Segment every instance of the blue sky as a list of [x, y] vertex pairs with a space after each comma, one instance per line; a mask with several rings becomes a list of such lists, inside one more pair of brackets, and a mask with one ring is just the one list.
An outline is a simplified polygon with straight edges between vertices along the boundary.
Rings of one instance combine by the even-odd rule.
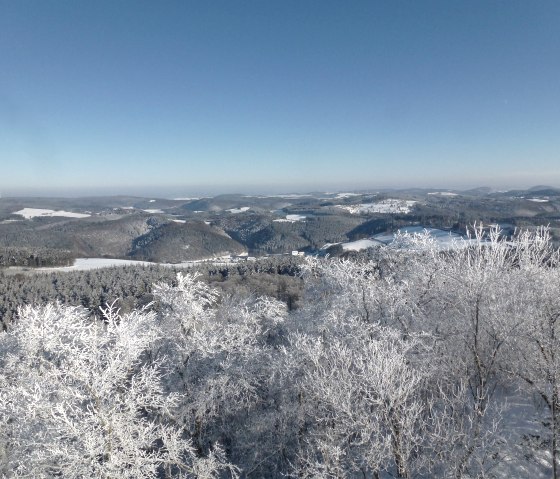
[[175, 194], [214, 192], [253, 192], [421, 186], [440, 187], [560, 185], [560, 4], [557, 0], [381, 1], [282, 0], [278, 1], [128, 1], [0, 0], [0, 193], [25, 191], [136, 192], [159, 189]]

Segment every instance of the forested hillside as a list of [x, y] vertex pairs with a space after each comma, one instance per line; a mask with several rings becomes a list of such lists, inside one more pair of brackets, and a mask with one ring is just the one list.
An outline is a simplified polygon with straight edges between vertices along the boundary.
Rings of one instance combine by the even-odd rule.
[[[130, 313], [108, 306], [102, 313], [64, 304], [41, 305], [40, 296], [23, 308], [0, 335], [0, 472], [7, 477], [166, 477], [424, 478], [429, 477], [470, 478], [557, 477], [559, 426], [559, 379], [560, 255], [552, 246], [547, 231], [525, 232], [505, 242], [496, 231], [486, 234], [480, 229], [473, 241], [442, 250], [428, 235], [402, 235], [389, 247], [372, 250], [366, 259], [308, 259], [301, 265], [269, 265], [268, 274], [281, 272], [303, 284], [297, 308], [290, 309], [285, 301], [239, 289], [216, 289], [231, 276], [252, 277], [248, 272], [208, 271], [205, 283], [196, 272], [180, 273], [173, 279], [156, 268], [135, 284], [149, 293], [152, 304], [140, 303]], [[114, 269], [113, 275], [137, 274], [134, 270]]]

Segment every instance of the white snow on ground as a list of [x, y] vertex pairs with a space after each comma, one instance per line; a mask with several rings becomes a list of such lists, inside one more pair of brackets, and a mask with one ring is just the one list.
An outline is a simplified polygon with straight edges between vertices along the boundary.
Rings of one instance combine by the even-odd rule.
[[505, 428], [500, 431], [504, 442], [501, 461], [492, 470], [492, 477], [507, 479], [512, 478], [544, 479], [552, 477], [552, 457], [549, 448], [534, 443], [537, 438], [542, 441], [549, 437], [550, 432], [543, 424], [547, 421], [548, 417], [546, 409], [535, 408], [534, 398], [529, 395], [521, 393], [509, 396], [506, 403], [498, 390], [496, 396], [504, 406], [502, 413], [498, 414], [496, 423]]
[[387, 199], [376, 203], [372, 203], [351, 205], [335, 205], [335, 206], [346, 210], [353, 214], [382, 213], [409, 213], [412, 207], [417, 202], [412, 200]]
[[449, 196], [458, 196], [458, 194], [456, 193], [445, 191], [438, 191], [436, 192], [429, 192], [428, 195], [432, 195]]
[[361, 196], [361, 194], [357, 193], [337, 193], [336, 196], [336, 198], [340, 198], [339, 199], [351, 197], [357, 196]]
[[543, 203], [548, 202], [550, 201], [548, 199], [534, 198], [528, 198], [528, 201]]
[[378, 246], [381, 244], [377, 241], [372, 239], [363, 239], [355, 241], [346, 243], [342, 243], [342, 247], [344, 251], [352, 250], [353, 251], [358, 251], [369, 248], [374, 246]]
[[296, 214], [288, 214], [285, 219], [276, 219], [272, 221], [277, 222], [288, 222], [292, 223], [305, 220], [307, 216]]
[[234, 262], [230, 259], [220, 257], [220, 258], [181, 262], [182, 263], [158, 263], [143, 261], [102, 258], [76, 258], [74, 265], [65, 267], [52, 267], [36, 268], [35, 271], [43, 272], [66, 271], [83, 271], [118, 266], [146, 266], [151, 265], [169, 267], [188, 267], [209, 261], [213, 263], [218, 262], [221, 264], [224, 263]]
[[63, 267], [53, 267], [37, 268], [38, 271], [82, 271], [115, 266], [136, 265], [146, 265], [155, 264], [150, 262], [118, 259], [96, 258], [77, 258], [73, 266]]
[[156, 200], [154, 199], [149, 200], [150, 203], [156, 202]]
[[[411, 235], [428, 233], [431, 238], [435, 241], [437, 247], [441, 250], [448, 250], [454, 248], [460, 248], [465, 247], [475, 240], [464, 239], [460, 234], [433, 228], [425, 228], [421, 226], [412, 226], [399, 230], [401, 234], [407, 234]], [[392, 244], [398, 235], [398, 233], [381, 233], [368, 238], [350, 242], [342, 243], [327, 243], [321, 249], [325, 250], [334, 245], [340, 244], [345, 252], [350, 250], [357, 251], [376, 246], [386, 246]]]
[[41, 209], [33, 208], [24, 208], [20, 210], [13, 213], [14, 214], [20, 215], [27, 219], [31, 219], [35, 217], [51, 217], [55, 216], [64, 217], [79, 218], [83, 218], [91, 216], [90, 214], [77, 213], [60, 210]]
[[[406, 227], [399, 230], [402, 235], [407, 233], [411, 235], [418, 234], [423, 234], [426, 232], [439, 243], [446, 242], [450, 242], [459, 240], [463, 237], [456, 233], [433, 228], [425, 228], [421, 226], [409, 226], [411, 227]], [[396, 233], [381, 233], [371, 237], [382, 243], [388, 244], [394, 241]]]
[[164, 212], [160, 209], [145, 209], [142, 211], [144, 211], [151, 214], [157, 214], [162, 213]]
[[241, 207], [239, 208], [234, 208], [228, 209], [225, 211], [231, 212], [229, 213], [236, 214], [241, 213], [249, 210], [251, 208], [249, 207]]
[[174, 219], [171, 221], [178, 223], [186, 223], [186, 220]]
[[278, 198], [283, 198], [294, 199], [310, 197], [313, 195], [309, 194], [284, 194], [282, 195], [272, 195], [269, 197]]

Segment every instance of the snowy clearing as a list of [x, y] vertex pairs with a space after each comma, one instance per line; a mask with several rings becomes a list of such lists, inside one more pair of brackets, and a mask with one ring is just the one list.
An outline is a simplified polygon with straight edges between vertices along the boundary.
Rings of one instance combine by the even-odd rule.
[[334, 245], [340, 244], [344, 251], [358, 251], [377, 246], [386, 246], [391, 245], [400, 234], [416, 235], [421, 234], [428, 234], [435, 243], [437, 248], [441, 250], [447, 250], [455, 248], [462, 248], [471, 244], [474, 240], [465, 239], [460, 234], [433, 228], [425, 228], [421, 226], [413, 226], [404, 228], [395, 233], [381, 233], [365, 239], [342, 243], [327, 243], [320, 249], [325, 250]]
[[302, 221], [306, 219], [306, 216], [297, 214], [289, 214], [283, 219], [276, 219], [272, 221], [277, 222], [288, 222], [292, 223]]
[[239, 208], [234, 208], [228, 209], [225, 211], [231, 212], [229, 213], [236, 214], [241, 213], [249, 210], [251, 208], [249, 207], [241, 207]]
[[284, 194], [282, 195], [272, 195], [269, 197], [276, 198], [280, 198], [295, 199], [311, 197], [313, 195], [309, 194]]
[[341, 199], [350, 197], [361, 196], [361, 194], [357, 193], [337, 193], [336, 196], [337, 199]]
[[386, 199], [376, 203], [371, 203], [351, 205], [335, 205], [336, 207], [344, 209], [353, 214], [382, 213], [388, 214], [391, 213], [409, 213], [412, 207], [417, 201], [412, 200]]
[[342, 247], [344, 251], [358, 251], [372, 247], [381, 245], [379, 241], [372, 239], [362, 239], [355, 241], [346, 243], [342, 243]]
[[142, 211], [152, 214], [159, 214], [164, 213], [163, 210], [159, 209], [145, 209]]
[[438, 191], [436, 192], [429, 192], [428, 195], [432, 195], [447, 196], [458, 196], [458, 194], [456, 193], [445, 191]]
[[[462, 236], [456, 233], [434, 228], [425, 228], [421, 226], [413, 226], [409, 227], [406, 227], [399, 230], [400, 234], [407, 234], [411, 235], [428, 233], [430, 237], [434, 239], [439, 243], [444, 242], [448, 242], [460, 240]], [[398, 233], [381, 233], [371, 237], [384, 244], [388, 244], [393, 242]]]
[[143, 261], [105, 258], [77, 258], [72, 266], [60, 267], [52, 267], [36, 268], [35, 271], [40, 272], [56, 272], [83, 271], [120, 266], [154, 266], [175, 267], [179, 268], [184, 267], [189, 267], [201, 263], [210, 262], [220, 264], [228, 264], [232, 262], [231, 258], [220, 257], [220, 258], [203, 259], [199, 260], [187, 261], [179, 263], [159, 263]]
[[550, 201], [548, 199], [536, 198], [528, 198], [528, 201], [536, 202], [541, 203], [545, 203]]
[[13, 213], [14, 214], [20, 215], [27, 219], [31, 219], [35, 217], [53, 217], [55, 216], [60, 217], [83, 218], [90, 217], [90, 214], [79, 213], [69, 212], [62, 210], [57, 210], [30, 208], [24, 208], [20, 210]]

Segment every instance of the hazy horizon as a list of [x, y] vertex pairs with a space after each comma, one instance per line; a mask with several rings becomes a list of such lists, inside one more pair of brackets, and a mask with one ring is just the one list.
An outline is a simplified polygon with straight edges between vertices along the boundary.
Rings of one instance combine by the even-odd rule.
[[333, 185], [322, 188], [314, 186], [295, 188], [277, 186], [241, 186], [229, 188], [206, 185], [200, 186], [184, 187], [178, 186], [174, 187], [142, 186], [121, 188], [115, 187], [37, 188], [10, 188], [0, 191], [0, 198], [37, 197], [51, 197], [72, 198], [83, 197], [124, 196], [153, 197], [164, 199], [212, 197], [222, 195], [245, 195], [268, 196], [298, 194], [351, 192], [383, 192], [412, 190], [416, 189], [430, 191], [466, 191], [481, 188], [489, 188], [494, 191], [527, 190], [531, 188], [542, 186], [560, 189], [560, 185], [547, 183], [511, 186], [499, 186], [488, 184], [474, 184], [461, 187], [454, 187], [446, 185], [425, 185], [362, 187], [345, 186], [337, 187]]

